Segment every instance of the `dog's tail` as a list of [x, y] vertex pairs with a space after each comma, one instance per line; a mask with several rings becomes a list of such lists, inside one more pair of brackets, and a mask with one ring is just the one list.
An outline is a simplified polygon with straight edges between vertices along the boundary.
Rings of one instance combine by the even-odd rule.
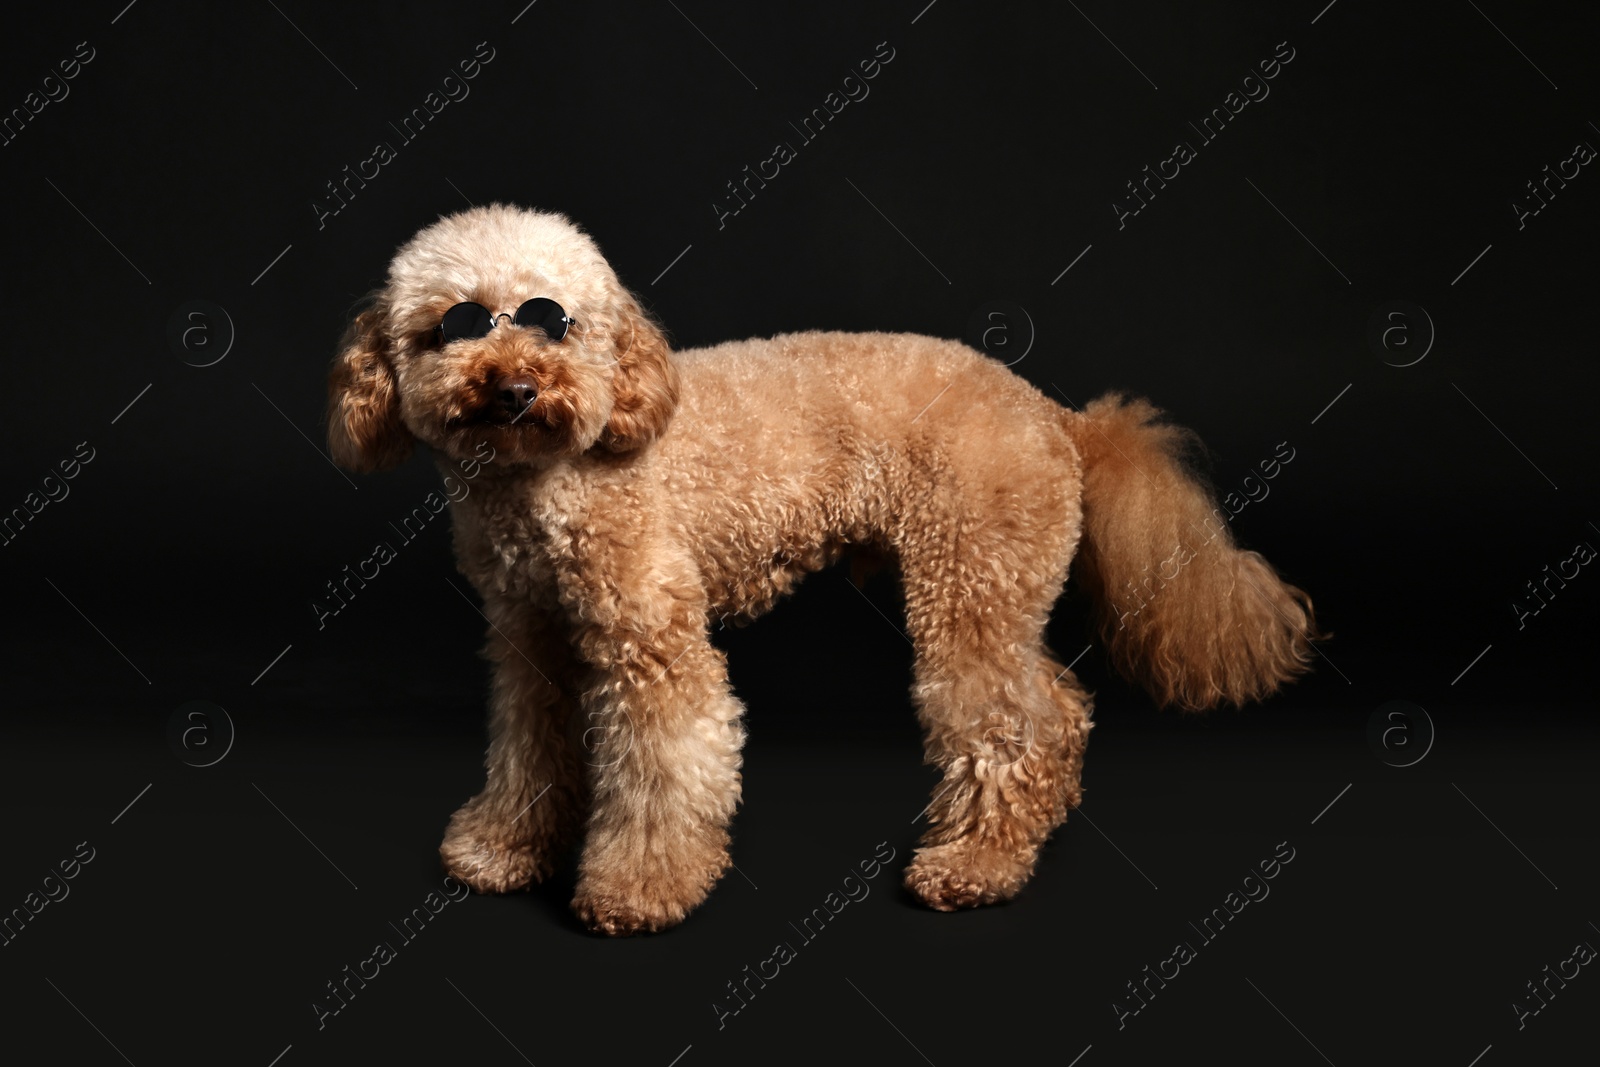
[[1239, 549], [1209, 489], [1185, 464], [1185, 454], [1199, 446], [1193, 433], [1160, 420], [1161, 413], [1147, 402], [1109, 395], [1064, 416], [1084, 463], [1084, 525], [1076, 575], [1091, 597], [1114, 665], [1130, 680], [1143, 685], [1159, 703], [1194, 710], [1261, 699], [1306, 669], [1318, 634], [1309, 596], [1283, 580], [1260, 554]]

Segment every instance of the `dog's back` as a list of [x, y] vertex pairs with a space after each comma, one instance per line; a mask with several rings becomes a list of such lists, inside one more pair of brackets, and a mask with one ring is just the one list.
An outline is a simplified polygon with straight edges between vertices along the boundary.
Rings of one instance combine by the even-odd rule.
[[[742, 581], [758, 610], [793, 583], [788, 577], [831, 563], [844, 544], [872, 545], [900, 555], [925, 551], [928, 539], [959, 537], [964, 528], [984, 525], [990, 534], [1060, 559], [1060, 581], [1077, 538], [1081, 481], [1077, 452], [1059, 406], [997, 362], [958, 342], [910, 334], [805, 332], [673, 353], [680, 377], [680, 407], [673, 424], [642, 460], [667, 490], [658, 502], [673, 522], [702, 530], [695, 543], [706, 574], [770, 572], [778, 586], [769, 597]], [[718, 610], [747, 610], [742, 603], [719, 605]]]
[[682, 522], [718, 513], [706, 528], [738, 536], [708, 544], [708, 570], [776, 566], [775, 587], [758, 599], [762, 608], [793, 583], [785, 572], [803, 573], [831, 562], [843, 543], [874, 544], [899, 554], [955, 551], [965, 529], [969, 546], [1002, 560], [1025, 551], [1030, 561], [1011, 570], [1061, 567], [1056, 592], [1081, 536], [1077, 575], [1093, 598], [1115, 664], [1162, 703], [1192, 709], [1259, 699], [1305, 668], [1316, 629], [1307, 597], [1282, 581], [1261, 555], [1237, 549], [1223, 513], [1183, 460], [1193, 435], [1164, 422], [1149, 403], [1102, 397], [1081, 413], [1063, 408], [1006, 367], [961, 343], [910, 334], [806, 332], [676, 353], [684, 392], [677, 424], [658, 444], [660, 465], [700, 489], [667, 504], [683, 508]]

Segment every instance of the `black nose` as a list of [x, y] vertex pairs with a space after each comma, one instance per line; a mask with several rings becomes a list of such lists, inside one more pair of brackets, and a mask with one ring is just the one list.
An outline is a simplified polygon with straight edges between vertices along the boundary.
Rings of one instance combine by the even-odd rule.
[[520, 415], [532, 404], [537, 394], [537, 388], [532, 379], [525, 376], [518, 376], [501, 381], [496, 395], [502, 407], [510, 414]]

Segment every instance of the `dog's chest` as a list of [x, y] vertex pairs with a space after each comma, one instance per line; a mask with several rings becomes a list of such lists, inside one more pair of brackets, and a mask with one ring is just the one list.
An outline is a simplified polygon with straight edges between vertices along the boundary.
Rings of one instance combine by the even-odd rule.
[[528, 603], [556, 605], [556, 571], [553, 559], [568, 536], [560, 516], [553, 513], [537, 482], [508, 478], [504, 483], [483, 485], [481, 491], [454, 506], [457, 564], [484, 596], [505, 595]]

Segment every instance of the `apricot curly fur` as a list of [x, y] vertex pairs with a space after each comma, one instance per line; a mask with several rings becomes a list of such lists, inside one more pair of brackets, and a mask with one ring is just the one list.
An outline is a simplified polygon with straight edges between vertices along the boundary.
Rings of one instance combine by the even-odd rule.
[[[1027, 883], [1045, 839], [1077, 803], [1092, 700], [1043, 644], [1044, 629], [1076, 553], [1115, 662], [1162, 702], [1189, 709], [1261, 698], [1305, 668], [1315, 627], [1308, 598], [1222, 532], [1206, 537], [1213, 502], [1181, 461], [1185, 432], [1161, 423], [1146, 402], [1104, 397], [1081, 413], [1066, 410], [1000, 364], [957, 342], [905, 334], [804, 332], [677, 352], [584, 232], [563, 216], [495, 204], [440, 219], [399, 249], [372, 304], [353, 324], [330, 375], [329, 442], [335, 460], [357, 471], [394, 466], [422, 441], [445, 471], [482, 467], [451, 513], [458, 566], [484, 600], [493, 677], [486, 787], [452, 818], [440, 852], [447, 869], [482, 892], [510, 892], [549, 875], [565, 843], [583, 839], [574, 910], [591, 929], [613, 935], [662, 930], [684, 920], [730, 866], [728, 828], [739, 799], [743, 707], [730, 690], [723, 655], [707, 637], [712, 620], [760, 615], [804, 577], [856, 549], [863, 564], [895, 563], [906, 590], [906, 630], [916, 649], [913, 693], [929, 763], [943, 771], [905, 884], [941, 911], [1011, 899]], [[447, 308], [471, 299], [500, 314], [535, 296], [554, 298], [577, 321], [562, 342], [507, 321], [483, 338], [440, 344], [432, 332]], [[1165, 560], [1177, 574], [1132, 614], [1123, 588]], [[502, 384], [514, 378], [535, 387], [531, 404], [508, 412]]]

